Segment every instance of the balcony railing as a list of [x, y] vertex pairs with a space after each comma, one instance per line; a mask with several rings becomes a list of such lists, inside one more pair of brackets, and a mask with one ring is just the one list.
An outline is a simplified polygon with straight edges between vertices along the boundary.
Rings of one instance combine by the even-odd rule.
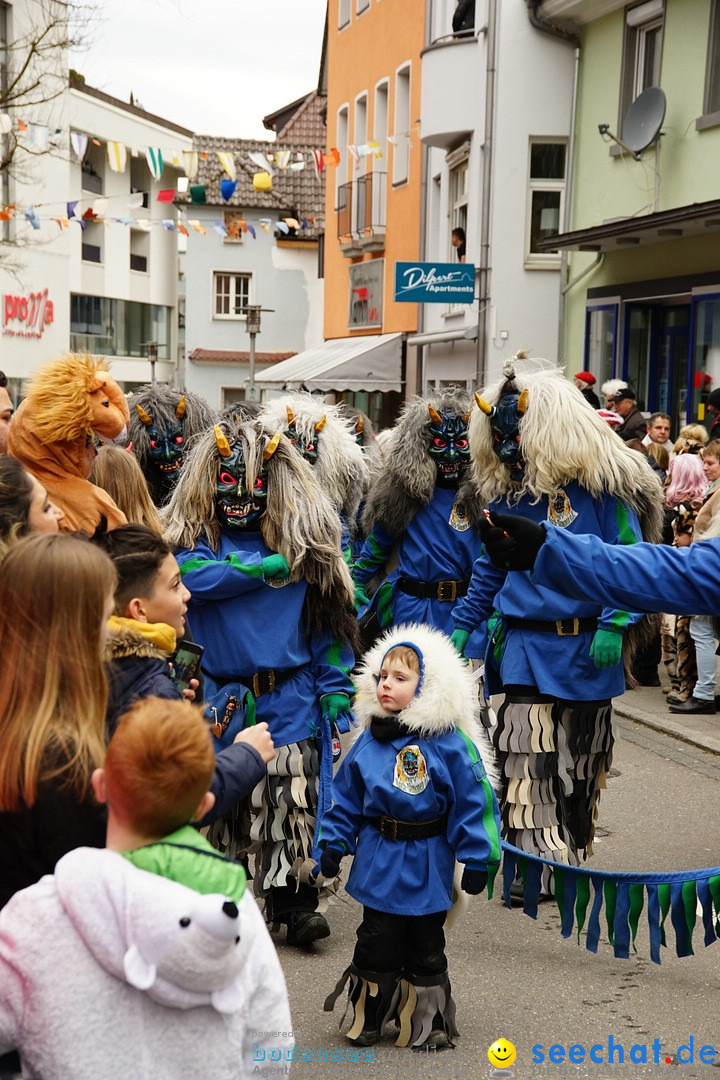
[[361, 243], [375, 240], [384, 236], [386, 223], [386, 173], [374, 170], [357, 177], [353, 182], [342, 185], [338, 188], [337, 223], [339, 240], [346, 243], [352, 241]]

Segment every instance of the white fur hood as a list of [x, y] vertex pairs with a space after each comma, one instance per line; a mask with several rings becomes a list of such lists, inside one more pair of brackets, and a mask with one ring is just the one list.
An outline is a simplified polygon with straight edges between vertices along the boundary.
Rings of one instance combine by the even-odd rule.
[[477, 744], [480, 740], [480, 726], [477, 719], [477, 688], [471, 673], [445, 634], [425, 624], [404, 624], [388, 630], [365, 655], [360, 671], [355, 680], [358, 691], [352, 711], [363, 729], [369, 727], [373, 717], [391, 715], [380, 704], [376, 696], [377, 683], [383, 659], [390, 649], [401, 644], [411, 644], [421, 656], [421, 679], [415, 697], [397, 717], [409, 730], [424, 736], [435, 736], [459, 728]]

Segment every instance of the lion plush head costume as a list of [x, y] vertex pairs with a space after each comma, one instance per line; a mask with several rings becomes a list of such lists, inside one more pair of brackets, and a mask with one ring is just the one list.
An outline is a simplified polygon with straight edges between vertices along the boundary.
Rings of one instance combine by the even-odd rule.
[[26, 396], [15, 415], [10, 432], [8, 449], [46, 488], [49, 496], [66, 514], [60, 526], [67, 531], [80, 530], [93, 533], [104, 516], [111, 529], [127, 522], [125, 517], [106, 493], [87, 481], [86, 449], [96, 436], [106, 443], [122, 444], [127, 441], [129, 414], [125, 397], [103, 362], [86, 355], [69, 354], [45, 365], [36, 372], [29, 382]]

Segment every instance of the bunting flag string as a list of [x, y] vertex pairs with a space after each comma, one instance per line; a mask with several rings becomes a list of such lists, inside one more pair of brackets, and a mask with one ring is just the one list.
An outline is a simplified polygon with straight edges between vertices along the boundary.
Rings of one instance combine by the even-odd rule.
[[70, 137], [71, 145], [79, 162], [82, 163], [86, 153], [88, 144], [88, 136], [79, 132], [72, 131]]
[[236, 180], [236, 168], [234, 156], [231, 152], [217, 151], [218, 158], [223, 168], [231, 180]]
[[503, 898], [506, 906], [511, 907], [510, 887], [517, 875], [522, 878], [524, 890], [523, 911], [535, 919], [537, 915], [543, 866], [552, 867], [556, 902], [560, 913], [562, 937], [569, 938], [575, 928], [578, 944], [586, 926], [586, 949], [597, 953], [601, 932], [601, 915], [604, 911], [608, 939], [617, 958], [629, 958], [631, 946], [636, 953], [636, 939], [642, 913], [646, 908], [651, 960], [660, 965], [660, 950], [674, 934], [675, 952], [680, 957], [693, 955], [693, 934], [699, 914], [702, 925], [703, 943], [707, 948], [720, 934], [720, 867], [696, 870], [661, 873], [606, 872], [562, 864], [522, 851], [502, 840], [503, 856]]
[[157, 181], [162, 177], [164, 167], [162, 151], [158, 148], [149, 146], [146, 150], [146, 160], [152, 176]]
[[127, 161], [127, 148], [124, 144], [117, 142], [107, 142], [107, 152], [108, 162], [111, 170], [117, 173], [124, 173]]

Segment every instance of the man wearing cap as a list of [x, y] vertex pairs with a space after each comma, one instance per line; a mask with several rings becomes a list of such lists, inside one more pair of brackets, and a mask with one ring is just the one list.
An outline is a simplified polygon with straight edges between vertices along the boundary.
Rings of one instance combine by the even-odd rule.
[[636, 394], [630, 387], [617, 391], [613, 398], [615, 410], [623, 419], [623, 423], [617, 430], [618, 435], [626, 442], [635, 439], [643, 439], [647, 433], [647, 423], [637, 405]]
[[710, 440], [716, 439], [720, 438], [720, 389], [715, 389], [709, 395], [706, 404], [706, 410], [712, 421], [710, 432]]
[[598, 396], [592, 388], [596, 382], [596, 378], [588, 371], [580, 371], [574, 375], [574, 381], [575, 385], [581, 392], [593, 409], [597, 409], [601, 406]]

